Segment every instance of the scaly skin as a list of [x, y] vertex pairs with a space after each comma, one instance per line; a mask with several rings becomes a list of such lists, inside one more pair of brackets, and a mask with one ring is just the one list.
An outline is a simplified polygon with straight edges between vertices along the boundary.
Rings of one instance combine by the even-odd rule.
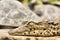
[[[21, 36], [59, 36], [60, 34], [60, 20], [56, 20], [58, 21], [54, 20], [52, 21], [45, 21], [37, 23], [33, 22], [28, 22], [27, 25], [21, 28], [22, 27], [15, 29], [14, 29], [10, 31], [9, 32], [10, 35]], [[21, 30], [22, 28], [22, 32]]]

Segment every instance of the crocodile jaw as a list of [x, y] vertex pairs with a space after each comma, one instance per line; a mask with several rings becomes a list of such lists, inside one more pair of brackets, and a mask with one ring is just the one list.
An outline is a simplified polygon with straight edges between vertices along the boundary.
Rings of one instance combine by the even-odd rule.
[[59, 21], [57, 25], [57, 23], [50, 22], [52, 23], [44, 22], [37, 23], [33, 22], [31, 22], [26, 25], [28, 26], [23, 26], [9, 31], [10, 36], [11, 35], [20, 36], [55, 36], [58, 35], [56, 36], [60, 35], [60, 25]]

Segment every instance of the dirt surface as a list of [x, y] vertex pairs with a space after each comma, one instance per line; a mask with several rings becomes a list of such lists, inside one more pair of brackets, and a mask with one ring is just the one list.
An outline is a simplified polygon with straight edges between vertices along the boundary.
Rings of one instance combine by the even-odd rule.
[[8, 31], [11, 29], [0, 29], [0, 36], [9, 36]]

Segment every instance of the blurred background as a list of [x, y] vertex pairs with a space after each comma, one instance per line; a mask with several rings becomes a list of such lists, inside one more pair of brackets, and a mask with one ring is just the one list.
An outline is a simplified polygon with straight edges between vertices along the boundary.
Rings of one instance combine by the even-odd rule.
[[48, 4], [59, 5], [60, 5], [60, 0], [17, 0], [19, 1], [24, 5], [26, 6], [34, 4], [33, 6], [36, 5], [34, 6], [39, 5]]

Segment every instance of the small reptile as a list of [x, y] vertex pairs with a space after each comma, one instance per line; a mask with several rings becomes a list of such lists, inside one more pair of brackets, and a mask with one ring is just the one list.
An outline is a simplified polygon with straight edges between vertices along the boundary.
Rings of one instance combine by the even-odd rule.
[[8, 32], [10, 35], [21, 36], [40, 36], [45, 37], [50, 36], [48, 37], [53, 36], [59, 36], [60, 34], [60, 20], [53, 20], [49, 21], [45, 21], [36, 23], [36, 22], [31, 21], [26, 24], [28, 25], [25, 25], [25, 26], [14, 29], [13, 29]]

